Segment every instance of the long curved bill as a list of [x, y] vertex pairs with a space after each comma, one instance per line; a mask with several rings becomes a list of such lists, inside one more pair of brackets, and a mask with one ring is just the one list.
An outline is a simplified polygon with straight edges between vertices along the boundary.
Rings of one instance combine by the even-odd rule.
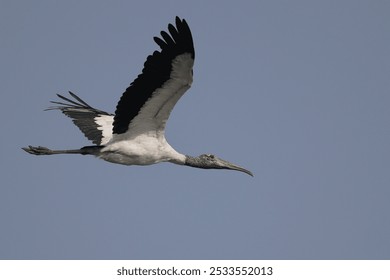
[[222, 159], [218, 158], [218, 163], [221, 169], [225, 169], [234, 170], [238, 171], [243, 172], [253, 177], [254, 177], [253, 173], [250, 171], [240, 166], [234, 164]]

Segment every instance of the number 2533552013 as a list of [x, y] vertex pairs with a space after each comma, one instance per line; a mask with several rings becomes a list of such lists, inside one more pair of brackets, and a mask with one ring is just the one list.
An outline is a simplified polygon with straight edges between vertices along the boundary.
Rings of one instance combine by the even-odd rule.
[[274, 274], [273, 273], [273, 268], [271, 267], [210, 267], [210, 275], [243, 275], [241, 276], [249, 275], [247, 276], [256, 275], [261, 275], [265, 276]]

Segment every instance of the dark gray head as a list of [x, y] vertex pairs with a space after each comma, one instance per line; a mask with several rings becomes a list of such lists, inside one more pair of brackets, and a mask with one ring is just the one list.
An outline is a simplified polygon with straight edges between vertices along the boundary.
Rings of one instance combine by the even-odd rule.
[[214, 155], [210, 154], [203, 154], [197, 157], [186, 156], [186, 160], [185, 165], [187, 165], [193, 167], [207, 169], [227, 169], [239, 171], [243, 172], [253, 177], [253, 173], [248, 170], [241, 167], [237, 165], [231, 163], [225, 160], [219, 158]]

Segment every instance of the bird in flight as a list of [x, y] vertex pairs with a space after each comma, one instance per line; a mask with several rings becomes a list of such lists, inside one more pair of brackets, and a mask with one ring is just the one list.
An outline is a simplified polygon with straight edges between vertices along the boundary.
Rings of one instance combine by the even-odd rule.
[[180, 165], [206, 169], [226, 169], [240, 171], [253, 176], [251, 171], [210, 154], [205, 154], [195, 157], [182, 154], [178, 152], [169, 145], [165, 137], [165, 126], [171, 112], [176, 103], [191, 86], [193, 79], [193, 69], [195, 54], [192, 35], [186, 20], [176, 17], [176, 26], [168, 24], [168, 32], [161, 31], [161, 38], [154, 36], [154, 40], [161, 49], [148, 56], [141, 74], [133, 81], [123, 94], [117, 105], [115, 115], [92, 107], [72, 92], [68, 92], [71, 96], [67, 97], [57, 94], [61, 101], [51, 101], [56, 105], [48, 109], [57, 109], [72, 119], [74, 123], [89, 140], [96, 145], [68, 150], [54, 150], [40, 146], [29, 146], [22, 149], [33, 155], [73, 154], [92, 155], [112, 163], [127, 165], [149, 165], [161, 162], [169, 162]]

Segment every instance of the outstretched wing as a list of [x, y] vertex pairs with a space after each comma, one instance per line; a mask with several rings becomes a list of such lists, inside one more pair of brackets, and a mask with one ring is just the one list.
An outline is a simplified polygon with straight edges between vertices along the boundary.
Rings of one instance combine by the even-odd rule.
[[171, 24], [167, 25], [170, 36], [166, 31], [161, 31], [161, 38], [154, 37], [154, 41], [160, 46], [161, 51], [155, 51], [152, 55], [148, 56], [141, 74], [133, 81], [123, 94], [117, 105], [113, 125], [113, 140], [127, 139], [135, 137], [140, 134], [153, 131], [161, 135], [164, 133], [166, 123], [172, 110], [176, 103], [189, 87], [191, 86], [194, 60], [195, 55], [192, 36], [189, 27], [184, 19], [176, 18], [176, 28]]
[[71, 118], [73, 122], [82, 132], [87, 138], [97, 145], [105, 145], [112, 137], [112, 133], [113, 115], [103, 111], [94, 108], [89, 105], [75, 94], [69, 91], [69, 93], [73, 99], [68, 98], [63, 96], [59, 94], [56, 95], [65, 102], [52, 101], [50, 102], [59, 106], [48, 107], [48, 110], [52, 110], [57, 109], [62, 111], [66, 115]]

